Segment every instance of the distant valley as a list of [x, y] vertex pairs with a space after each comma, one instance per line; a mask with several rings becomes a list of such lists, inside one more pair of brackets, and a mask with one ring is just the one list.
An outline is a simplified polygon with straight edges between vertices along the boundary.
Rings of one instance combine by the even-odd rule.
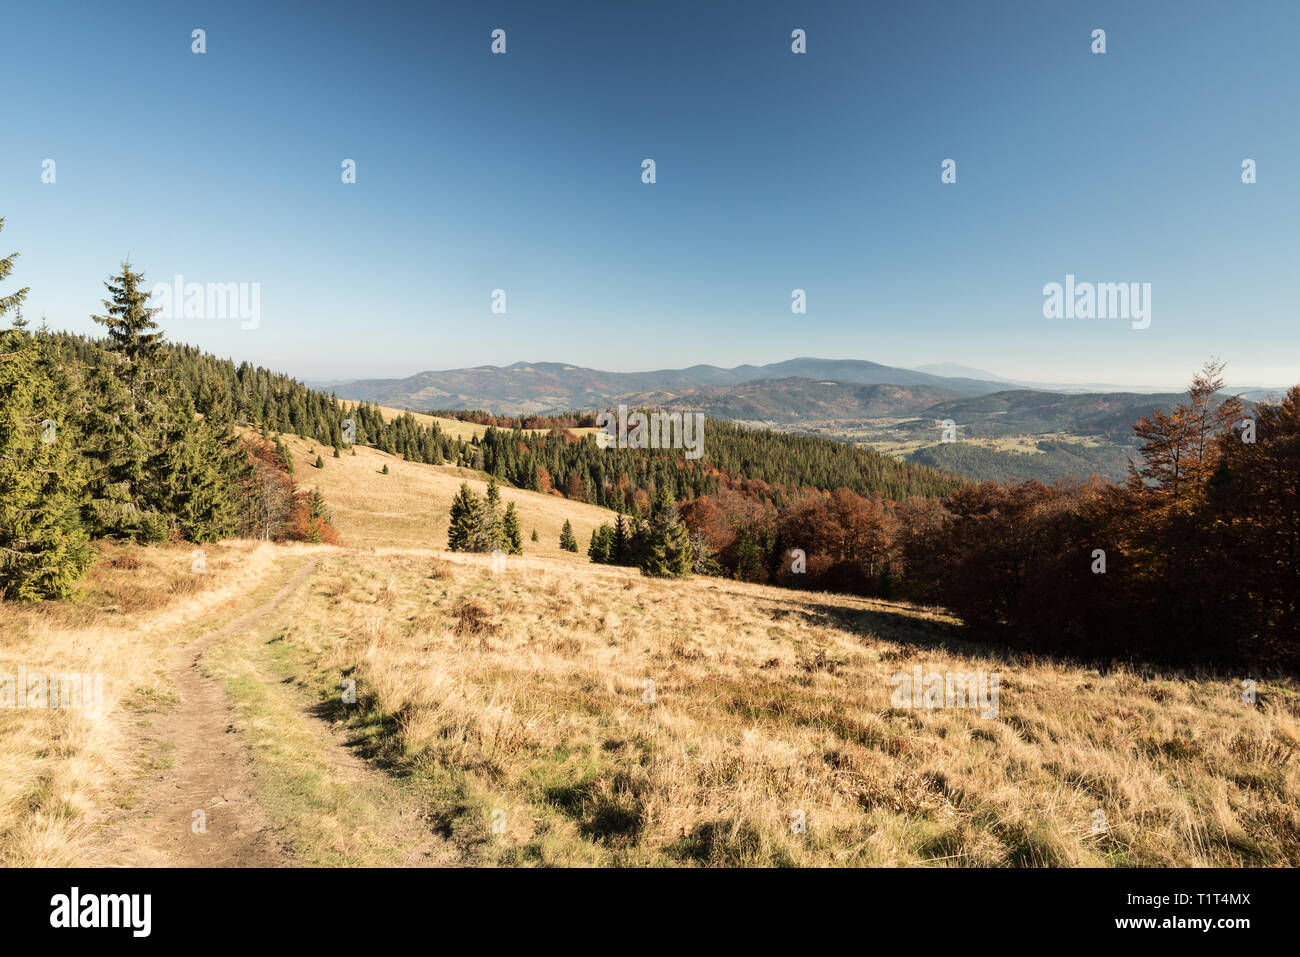
[[[353, 381], [329, 387], [340, 398], [420, 411], [487, 411], [497, 415], [520, 416], [603, 410], [618, 404], [696, 412], [748, 426], [818, 435], [851, 442], [977, 480], [1031, 479], [1044, 482], [1096, 474], [1115, 481], [1123, 478], [1133, 451], [1132, 422], [1156, 410], [1170, 407], [1183, 396], [1179, 393], [1049, 391], [1025, 387], [982, 371], [947, 363], [909, 370], [867, 361], [800, 358], [762, 366], [744, 365], [728, 369], [703, 364], [683, 369], [626, 373], [602, 371], [559, 363], [530, 363], [423, 372], [407, 378]], [[957, 442], [943, 442], [940, 423], [948, 419], [957, 425]], [[1268, 389], [1239, 389], [1248, 401], [1264, 397]]]

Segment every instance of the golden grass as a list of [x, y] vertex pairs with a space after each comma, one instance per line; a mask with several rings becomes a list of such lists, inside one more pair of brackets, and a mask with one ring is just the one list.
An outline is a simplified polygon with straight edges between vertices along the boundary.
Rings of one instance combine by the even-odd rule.
[[59, 866], [81, 862], [97, 821], [117, 802], [127, 798], [121, 788], [123, 771], [133, 768], [137, 758], [129, 751], [131, 713], [164, 704], [172, 693], [165, 671], [166, 650], [236, 615], [257, 591], [275, 564], [276, 547], [247, 541], [205, 546], [206, 572], [194, 574], [191, 547], [101, 547], [101, 558], [90, 571], [76, 600], [21, 606], [0, 604], [0, 675], [16, 676], [19, 665], [32, 672], [103, 674], [103, 714], [93, 718], [85, 708], [0, 708], [0, 865]]
[[[304, 488], [320, 488], [334, 514], [334, 523], [345, 543], [353, 546], [446, 549], [451, 501], [464, 480], [481, 498], [486, 492], [486, 476], [481, 472], [449, 466], [434, 466], [406, 461], [369, 448], [359, 447], [333, 458], [331, 449], [288, 435], [283, 439], [294, 456], [296, 481]], [[502, 503], [514, 502], [518, 512], [525, 554], [586, 564], [585, 550], [594, 528], [617, 519], [612, 511], [561, 497], [502, 486]], [[569, 519], [581, 549], [579, 556], [558, 548], [561, 526]], [[325, 465], [317, 470], [313, 464], [318, 453]], [[530, 541], [531, 530], [537, 529], [539, 542]], [[381, 474], [386, 463], [390, 474]]]
[[[436, 424], [442, 433], [460, 441], [477, 441], [486, 431], [486, 426], [446, 417], [429, 415], [424, 413], [410, 412], [418, 424], [428, 427]], [[377, 406], [378, 410], [385, 421], [392, 421], [404, 415], [409, 411], [391, 407]], [[357, 403], [349, 400], [338, 400], [340, 406], [347, 410], [355, 407]], [[579, 435], [597, 431], [594, 427], [569, 430]], [[528, 434], [544, 434], [547, 430], [528, 429], [523, 431]]]
[[[0, 713], [0, 864], [83, 864], [98, 822], [130, 796], [123, 772], [140, 764], [132, 734], [135, 711], [167, 706], [169, 651], [255, 607], [279, 587], [282, 558], [311, 550], [324, 564], [280, 624], [273, 661], [249, 645], [219, 649], [211, 665], [229, 683], [263, 780], [293, 785], [273, 813], [324, 814], [304, 841], [321, 861], [390, 861], [382, 835], [412, 833], [372, 815], [379, 804], [283, 781], [305, 753], [314, 762], [299, 782], [327, 779], [329, 757], [287, 719], [288, 698], [266, 696], [266, 683], [294, 678], [361, 742], [371, 775], [392, 771], [421, 812], [467, 861], [489, 864], [816, 865], [1300, 865], [1300, 689], [1295, 680], [1243, 675], [1166, 676], [1026, 659], [962, 642], [954, 622], [938, 610], [705, 579], [664, 583], [559, 550], [559, 528], [567, 517], [582, 544], [610, 512], [555, 497], [503, 488], [520, 513], [525, 553], [494, 574], [488, 557], [445, 553], [447, 511], [462, 474], [361, 449], [335, 459], [317, 446], [289, 436], [299, 482], [323, 489], [346, 548], [233, 543], [207, 547], [207, 574], [191, 575], [189, 548], [106, 549], [77, 601], [0, 607], [0, 670], [104, 672], [106, 718], [34, 708]], [[997, 672], [1002, 679], [997, 719], [963, 709], [893, 708], [889, 677], [917, 665], [927, 672]], [[342, 676], [356, 679], [360, 701], [344, 706], [337, 690]], [[1238, 681], [1260, 678], [1258, 704], [1242, 703]], [[365, 841], [349, 839], [348, 821], [360, 821]], [[1092, 832], [1098, 809], [1105, 814], [1105, 833]]]
[[234, 727], [245, 737], [252, 754], [258, 801], [296, 866], [419, 866], [452, 863], [448, 848], [429, 831], [416, 800], [402, 790], [400, 781], [375, 772], [340, 745], [310, 713], [315, 702], [307, 699], [298, 685], [297, 664], [274, 624], [298, 615], [299, 604], [312, 599], [302, 590], [262, 628], [218, 642], [203, 658], [204, 672], [221, 679], [235, 709]]
[[[372, 758], [428, 782], [430, 813], [470, 856], [489, 863], [896, 865], [1248, 865], [1300, 863], [1300, 773], [1293, 753], [1300, 742], [1300, 697], [1293, 682], [1262, 682], [1258, 706], [1243, 704], [1235, 677], [1170, 678], [1011, 658], [960, 642], [943, 614], [893, 604], [700, 579], [685, 583], [650, 581], [623, 569], [523, 561], [496, 575], [479, 556], [392, 555], [337, 556], [325, 571], [319, 608], [306, 608], [285, 635], [311, 665], [325, 701], [343, 673], [357, 679], [359, 705], [335, 711], [371, 742]], [[1000, 714], [995, 720], [964, 709], [892, 708], [890, 676], [919, 664], [928, 672], [997, 672], [1001, 677]], [[1105, 812], [1106, 833], [1092, 833], [1097, 809]], [[492, 834], [492, 816], [504, 813], [505, 834]], [[791, 830], [802, 811], [806, 832]]]
[[[436, 424], [444, 434], [461, 441], [474, 441], [483, 435], [487, 427], [440, 416], [433, 416], [423, 413], [411, 412], [417, 423], [426, 427]], [[407, 410], [383, 406], [377, 406], [378, 410], [385, 421], [390, 422], [407, 414]], [[354, 408], [358, 403], [347, 400], [338, 400], [340, 406], [346, 410]]]

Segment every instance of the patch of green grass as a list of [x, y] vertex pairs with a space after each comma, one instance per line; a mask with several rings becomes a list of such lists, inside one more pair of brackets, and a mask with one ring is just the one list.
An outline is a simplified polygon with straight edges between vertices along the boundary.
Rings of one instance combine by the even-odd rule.
[[174, 689], [154, 687], [137, 687], [122, 702], [122, 706], [127, 709], [139, 713], [153, 713], [160, 712], [176, 705], [180, 700]]
[[229, 640], [210, 650], [204, 659], [206, 669], [221, 679], [237, 710], [236, 728], [246, 738], [252, 751], [258, 800], [297, 857], [296, 863], [308, 866], [382, 866], [402, 863], [421, 836], [420, 829], [394, 829], [392, 820], [394, 797], [391, 781], [381, 776], [369, 777], [342, 764], [326, 731], [313, 725], [305, 712], [309, 703], [295, 681], [302, 662], [294, 645], [277, 637], [270, 640]]

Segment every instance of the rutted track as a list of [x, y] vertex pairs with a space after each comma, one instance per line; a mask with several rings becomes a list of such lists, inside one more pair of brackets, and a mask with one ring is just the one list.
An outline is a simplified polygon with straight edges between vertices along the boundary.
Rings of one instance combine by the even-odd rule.
[[[163, 770], [155, 771], [137, 803], [107, 827], [102, 848], [95, 854], [97, 862], [111, 866], [285, 866], [294, 863], [290, 853], [281, 845], [256, 799], [248, 750], [232, 725], [233, 711], [220, 682], [204, 674], [200, 666], [205, 651], [219, 640], [248, 629], [278, 609], [312, 575], [318, 563], [313, 558], [297, 571], [270, 600], [242, 617], [178, 650], [170, 671], [180, 702], [148, 716], [142, 734], [154, 747]], [[206, 832], [195, 832], [196, 811], [204, 812]]]

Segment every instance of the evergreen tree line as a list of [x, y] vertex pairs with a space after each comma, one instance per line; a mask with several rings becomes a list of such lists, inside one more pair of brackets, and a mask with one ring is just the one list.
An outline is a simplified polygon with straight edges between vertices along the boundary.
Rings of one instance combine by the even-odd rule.
[[479, 425], [490, 426], [508, 431], [516, 429], [545, 431], [590, 428], [596, 426], [596, 414], [591, 412], [580, 412], [545, 415], [532, 414], [517, 416], [498, 415], [482, 410], [431, 410], [426, 413], [438, 417], [453, 419]]
[[[288, 376], [245, 362], [238, 364], [203, 352], [193, 346], [164, 343], [159, 344], [177, 389], [191, 395], [196, 411], [204, 415], [216, 412], [229, 416], [237, 423], [269, 433], [291, 434], [339, 451], [358, 443], [413, 461], [473, 467], [478, 457], [472, 445], [445, 435], [435, 425], [423, 425], [409, 412], [386, 422], [378, 407], [368, 403], [341, 404], [332, 394], [314, 390]], [[65, 333], [53, 334], [54, 345], [70, 362], [93, 363], [106, 346], [103, 341]]]
[[501, 550], [507, 554], [522, 555], [522, 535], [513, 501], [508, 503], [503, 513], [500, 504], [500, 490], [495, 480], [489, 480], [485, 496], [482, 500], [463, 482], [451, 505], [448, 538], [448, 550], [483, 553]]
[[685, 578], [693, 572], [714, 573], [720, 570], [712, 565], [697, 565], [697, 557], [707, 559], [708, 555], [698, 555], [685, 523], [681, 521], [677, 506], [665, 485], [659, 489], [648, 516], [644, 521], [634, 518], [626, 521], [621, 512], [613, 524], [606, 523], [593, 531], [587, 552], [591, 561], [597, 563], [637, 567], [647, 576]]
[[803, 488], [848, 488], [863, 494], [878, 492], [895, 500], [913, 496], [945, 496], [963, 484], [961, 479], [924, 466], [898, 460], [871, 450], [823, 438], [750, 429], [717, 420], [708, 420], [701, 458], [686, 460], [680, 450], [600, 448], [592, 432], [581, 436], [560, 429], [543, 434], [489, 427], [479, 442], [481, 469], [513, 485], [545, 493], [552, 492], [641, 518], [647, 516], [660, 487], [666, 487], [677, 502], [715, 494], [722, 488], [732, 488], [757, 497], [781, 500]]
[[[106, 339], [96, 344], [40, 329], [32, 332], [22, 314], [26, 287], [0, 298], [0, 315], [12, 314], [12, 326], [0, 332], [0, 597], [22, 600], [67, 596], [93, 559], [91, 538], [102, 537], [139, 542], [180, 541], [206, 543], [230, 536], [263, 533], [325, 539], [332, 537], [322, 500], [297, 491], [286, 475], [283, 453], [244, 442], [237, 433], [230, 406], [215, 389], [200, 415], [187, 379], [159, 330], [141, 276], [124, 263], [121, 272], [108, 280], [103, 314], [92, 317], [106, 329]], [[0, 281], [11, 275], [17, 253], [0, 260]]]

